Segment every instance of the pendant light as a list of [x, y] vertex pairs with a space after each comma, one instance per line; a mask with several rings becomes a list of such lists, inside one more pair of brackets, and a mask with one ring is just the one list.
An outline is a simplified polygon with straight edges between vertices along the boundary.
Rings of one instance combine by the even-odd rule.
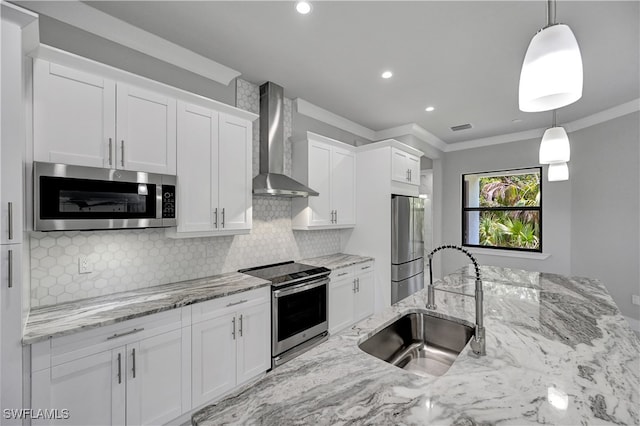
[[581, 98], [583, 86], [583, 70], [580, 50], [575, 36], [567, 25], [555, 23], [555, 0], [547, 0], [547, 25], [534, 36], [530, 43], [525, 56], [521, 72], [519, 86], [519, 107], [521, 111], [528, 112], [546, 111], [559, 108], [570, 104]]
[[552, 182], [553, 181], [567, 181], [569, 178], [569, 172], [567, 162], [561, 163], [553, 163], [549, 165], [548, 172], [548, 181]]
[[539, 151], [539, 164], [565, 163], [570, 160], [570, 146], [567, 134], [563, 127], [558, 127], [556, 123], [556, 112], [554, 109], [552, 127], [546, 130], [541, 141]]

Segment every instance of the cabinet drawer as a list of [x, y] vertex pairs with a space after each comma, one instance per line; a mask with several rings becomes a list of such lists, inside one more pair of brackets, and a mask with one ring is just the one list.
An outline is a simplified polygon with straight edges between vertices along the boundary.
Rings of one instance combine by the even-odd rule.
[[372, 260], [373, 261], [368, 261], [364, 263], [361, 263], [354, 265], [354, 267], [356, 275], [357, 275], [373, 271], [374, 269], [374, 261]]
[[271, 295], [271, 289], [269, 285], [265, 287], [243, 292], [199, 303], [192, 305], [192, 322], [193, 324], [233, 312], [240, 308], [244, 308], [248, 306], [252, 306], [264, 303], [270, 303]]
[[138, 318], [61, 337], [51, 339], [51, 366], [57, 365], [81, 357], [93, 354], [119, 346], [153, 335], [180, 328], [182, 324], [182, 313], [180, 308]]
[[329, 276], [332, 282], [337, 281], [341, 281], [353, 278], [355, 274], [355, 270], [353, 266], [349, 266], [347, 267], [341, 268], [333, 270]]

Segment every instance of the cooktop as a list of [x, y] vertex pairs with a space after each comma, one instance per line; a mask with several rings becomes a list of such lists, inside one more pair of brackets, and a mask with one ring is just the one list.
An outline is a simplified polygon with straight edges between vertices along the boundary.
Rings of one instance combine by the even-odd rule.
[[320, 277], [328, 275], [331, 271], [324, 267], [319, 267], [291, 261], [249, 268], [238, 270], [238, 272], [250, 275], [271, 281], [272, 285], [277, 287], [290, 284], [308, 279]]

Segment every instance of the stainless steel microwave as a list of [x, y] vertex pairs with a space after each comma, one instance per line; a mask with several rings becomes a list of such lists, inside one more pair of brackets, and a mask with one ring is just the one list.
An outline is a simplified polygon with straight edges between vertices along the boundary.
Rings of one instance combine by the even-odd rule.
[[165, 227], [176, 226], [176, 176], [129, 171], [39, 162], [34, 162], [34, 231], [88, 230]]

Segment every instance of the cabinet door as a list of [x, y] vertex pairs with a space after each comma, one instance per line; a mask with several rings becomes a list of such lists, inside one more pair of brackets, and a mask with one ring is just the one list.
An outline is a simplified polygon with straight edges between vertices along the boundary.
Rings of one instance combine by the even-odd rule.
[[125, 425], [125, 400], [126, 390], [125, 353], [124, 348], [110, 350], [77, 359], [51, 368], [34, 373], [32, 381], [33, 395], [31, 407], [35, 409], [48, 409], [53, 408], [68, 409], [69, 419], [33, 421], [34, 425], [46, 424], [57, 425]]
[[407, 164], [410, 171], [409, 175], [410, 177], [410, 183], [413, 185], [420, 185], [420, 158], [416, 156], [412, 155], [407, 155]]
[[[1, 245], [0, 250], [0, 333], [2, 337], [0, 341], [0, 351], [2, 358], [0, 365], [0, 397], [0, 403], [3, 408], [22, 408], [22, 395], [20, 391], [22, 387], [22, 354], [23, 350], [21, 342], [22, 336], [22, 298], [23, 286], [21, 278], [22, 270], [22, 245]], [[20, 422], [11, 422], [7, 420], [7, 424], [20, 424]]]
[[251, 229], [252, 221], [252, 143], [252, 126], [249, 121], [240, 119], [224, 114], [220, 114], [219, 127], [219, 158], [218, 162], [219, 182], [219, 206], [220, 219], [218, 229]]
[[358, 321], [371, 315], [374, 313], [374, 273], [373, 271], [362, 274], [356, 276], [357, 282], [357, 291], [355, 297], [355, 316], [354, 320]]
[[192, 404], [194, 408], [211, 401], [233, 388], [236, 383], [236, 333], [235, 314], [231, 313], [212, 319], [200, 322], [192, 325]]
[[409, 182], [409, 173], [408, 156], [409, 154], [403, 151], [396, 148], [391, 148], [392, 162], [392, 180], [407, 183]]
[[333, 148], [332, 155], [331, 190], [332, 203], [331, 204], [336, 213], [337, 224], [344, 225], [355, 224], [355, 211], [356, 207], [355, 202], [356, 159], [354, 153], [350, 151], [338, 148]]
[[336, 333], [349, 326], [354, 323], [354, 301], [355, 287], [354, 278], [332, 281], [329, 287], [329, 332], [332, 334]]
[[218, 113], [214, 111], [178, 101], [177, 124], [177, 134], [179, 151], [177, 155], [178, 193], [178, 209], [177, 213], [178, 223], [177, 232], [211, 231], [215, 229], [218, 199]]
[[269, 302], [245, 309], [237, 314], [238, 328], [237, 379], [237, 383], [241, 384], [268, 370], [271, 366], [271, 312]]
[[126, 363], [127, 391], [126, 420], [129, 425], [153, 425], [164, 424], [182, 414], [182, 330], [178, 329], [144, 339], [134, 344], [127, 345], [126, 351], [127, 357]]
[[1, 202], [0, 211], [0, 244], [6, 244], [18, 243], [22, 241], [22, 229], [23, 176], [25, 128], [24, 123], [23, 68], [22, 70], [23, 57], [21, 47], [21, 28], [4, 20], [2, 26], [2, 44], [0, 51], [2, 56], [0, 61], [1, 91], [1, 113], [0, 160], [0, 198]]
[[331, 190], [331, 147], [321, 143], [310, 141], [309, 146], [308, 170], [309, 176], [308, 186], [318, 192], [318, 196], [308, 198], [310, 214], [309, 226], [323, 226], [332, 224]]
[[86, 166], [115, 168], [115, 83], [107, 79], [41, 60], [35, 58], [34, 63], [33, 123], [34, 139], [34, 159], [38, 161], [53, 162]]
[[117, 88], [117, 168], [154, 173], [176, 174], [176, 100], [167, 96], [144, 90], [126, 84], [118, 83]]

